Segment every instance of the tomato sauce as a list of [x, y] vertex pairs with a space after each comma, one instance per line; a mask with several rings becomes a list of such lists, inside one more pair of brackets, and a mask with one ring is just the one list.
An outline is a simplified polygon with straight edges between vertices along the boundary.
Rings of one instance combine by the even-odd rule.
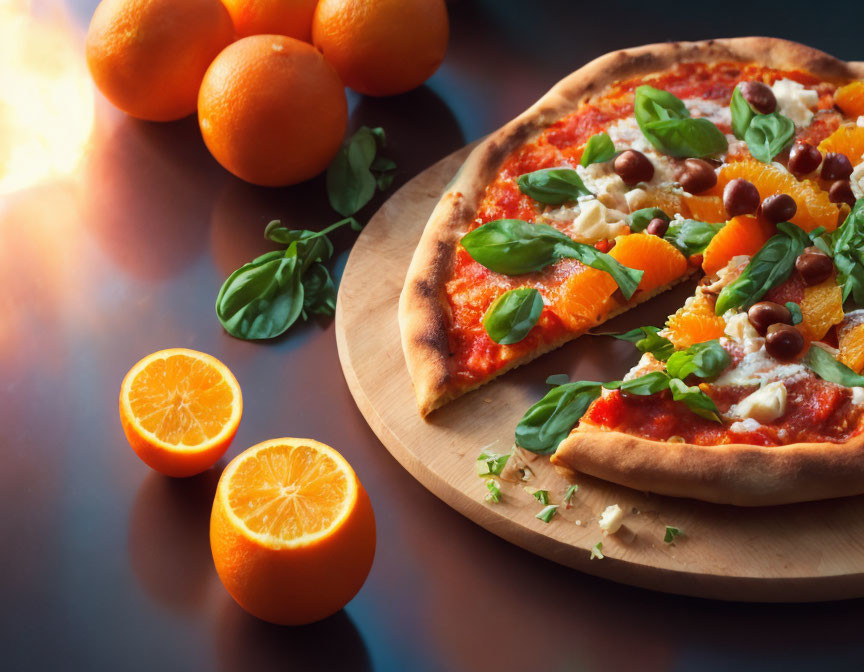
[[[575, 168], [581, 157], [584, 145], [590, 137], [616, 121], [633, 114], [633, 92], [638, 85], [647, 84], [667, 90], [681, 98], [701, 98], [728, 105], [735, 85], [740, 81], [758, 79], [770, 84], [781, 78], [790, 78], [807, 85], [818, 85], [821, 107], [831, 107], [834, 87], [804, 72], [776, 70], [749, 64], [722, 63], [713, 65], [697, 64], [682, 64], [665, 73], [621, 81], [611, 86], [604, 95], [589, 102], [544, 130], [536, 140], [517, 149], [504, 161], [495, 178], [487, 187], [470, 229], [499, 218], [514, 218], [535, 221], [541, 210], [538, 204], [519, 190], [515, 180], [522, 174], [544, 168], [569, 165]], [[569, 274], [579, 271], [581, 264], [566, 259], [539, 273], [510, 277], [492, 273], [475, 262], [460, 247], [446, 289], [451, 321], [449, 332], [450, 364], [455, 386], [461, 387], [497, 371], [527, 352], [560, 339], [567, 329], [553, 307], [546, 306], [539, 322], [527, 337], [517, 344], [506, 346], [492, 342], [482, 325], [483, 315], [494, 299], [508, 289], [534, 285], [547, 297], [565, 282]], [[600, 241], [597, 246], [605, 252], [610, 246], [610, 241]]]

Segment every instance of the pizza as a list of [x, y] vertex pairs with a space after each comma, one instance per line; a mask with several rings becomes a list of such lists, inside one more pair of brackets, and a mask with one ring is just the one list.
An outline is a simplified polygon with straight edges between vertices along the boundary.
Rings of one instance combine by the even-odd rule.
[[[794, 140], [813, 150], [827, 140], [829, 148], [850, 149], [851, 161], [859, 161], [858, 132], [847, 134], [846, 124], [855, 120], [836, 107], [833, 94], [863, 71], [803, 45], [766, 38], [744, 38], [706, 42], [660, 44], [608, 54], [572, 73], [522, 115], [487, 138], [472, 152], [430, 217], [408, 271], [400, 301], [399, 316], [404, 353], [422, 415], [583, 333], [701, 271], [699, 256], [711, 235], [729, 219], [723, 201], [724, 186], [736, 179], [748, 180], [765, 196], [790, 190], [799, 207], [791, 221], [805, 229], [838, 227], [853, 200], [847, 185], [825, 190], [825, 181], [796, 178], [786, 170], [788, 146]], [[774, 113], [759, 114], [760, 94], [775, 105]], [[677, 218], [661, 236], [653, 235], [663, 223], [651, 220]], [[746, 112], [733, 119], [733, 102]], [[748, 147], [744, 132], [756, 139]], [[849, 94], [852, 108], [861, 100]]]
[[399, 318], [404, 352], [421, 415], [584, 333], [694, 275], [702, 277], [693, 296], [662, 325], [643, 327], [618, 336], [635, 344], [643, 358], [621, 381], [555, 381], [550, 393], [529, 409], [516, 429], [517, 446], [551, 456], [554, 465], [648, 491], [746, 505], [772, 504], [864, 493], [864, 311], [864, 109], [864, 65], [843, 62], [804, 45], [768, 38], [736, 39], [654, 45], [607, 54], [567, 77], [525, 113], [477, 145], [431, 215], [410, 266], [400, 299]]

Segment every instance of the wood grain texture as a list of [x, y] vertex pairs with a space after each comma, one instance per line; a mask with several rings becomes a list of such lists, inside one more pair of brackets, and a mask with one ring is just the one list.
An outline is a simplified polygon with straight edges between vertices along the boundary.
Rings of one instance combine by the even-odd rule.
[[[397, 317], [398, 300], [408, 265], [429, 213], [470, 150], [468, 146], [428, 169], [403, 187], [386, 202], [361, 233], [351, 253], [340, 286], [336, 315], [337, 344], [344, 374], [359, 409], [389, 452], [421, 483], [450, 506], [496, 535], [556, 562], [620, 582], [668, 592], [726, 600], [767, 601], [810, 601], [864, 597], [864, 496], [752, 510], [643, 493], [585, 476], [575, 479], [580, 487], [569, 510], [562, 508], [549, 525], [535, 518], [542, 505], [522, 486], [549, 490], [553, 503], [559, 504], [568, 483], [549, 465], [548, 459], [534, 456], [527, 463], [534, 475], [527, 483], [501, 481], [503, 499], [497, 506], [485, 502], [485, 482], [475, 474], [475, 460], [484, 447], [507, 453], [513, 444], [513, 430], [524, 410], [542, 394], [542, 382], [548, 373], [561, 373], [548, 363], [574, 362], [569, 373], [578, 378], [607, 379], [623, 373], [626, 344], [586, 336], [437, 410], [425, 421], [419, 416], [401, 348]], [[600, 514], [609, 504], [619, 504], [627, 513], [621, 532], [605, 538], [596, 524]], [[661, 298], [634, 311], [639, 319], [660, 323], [670, 311]], [[673, 546], [663, 543], [666, 524], [680, 528], [685, 534]], [[590, 548], [602, 540], [605, 560], [589, 560]]]

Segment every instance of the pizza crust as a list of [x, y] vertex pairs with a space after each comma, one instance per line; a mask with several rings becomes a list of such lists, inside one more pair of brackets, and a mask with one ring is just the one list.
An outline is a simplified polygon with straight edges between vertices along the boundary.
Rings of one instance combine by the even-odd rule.
[[[444, 286], [453, 263], [456, 246], [474, 217], [488, 184], [493, 180], [503, 162], [513, 150], [537, 137], [545, 128], [618, 80], [664, 71], [679, 63], [688, 61], [709, 63], [721, 61], [755, 62], [780, 69], [801, 69], [827, 80], [842, 80], [864, 76], [864, 65], [846, 63], [815, 49], [796, 43], [767, 37], [751, 37], [693, 42], [661, 43], [612, 52], [592, 61], [559, 82], [545, 95], [521, 115], [490, 135], [473, 150], [431, 214], [408, 270], [399, 303], [399, 321], [406, 362], [414, 387], [420, 412], [424, 416], [453, 398], [473, 388], [453, 390], [450, 381], [447, 327], [449, 310]], [[573, 339], [580, 334], [569, 334], [564, 339], [514, 362], [495, 374], [501, 374]], [[488, 381], [484, 380], [472, 387], [478, 387]]]
[[767, 447], [744, 444], [700, 445], [650, 440], [615, 431], [607, 431], [592, 425], [581, 425], [562, 442], [551, 459], [552, 465], [573, 472], [579, 472], [636, 489], [671, 496], [692, 498], [715, 503], [743, 506], [769, 506], [864, 494], [864, 434], [857, 435], [843, 443], [816, 442]]

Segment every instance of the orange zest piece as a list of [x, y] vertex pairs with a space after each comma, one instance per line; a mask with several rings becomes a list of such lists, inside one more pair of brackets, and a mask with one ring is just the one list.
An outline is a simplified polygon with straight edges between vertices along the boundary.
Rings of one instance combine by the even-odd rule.
[[844, 154], [851, 162], [853, 166], [859, 164], [864, 154], [864, 127], [854, 126], [844, 126], [839, 128], [821, 142], [818, 146], [819, 150], [824, 153], [831, 152]]
[[842, 213], [839, 207], [830, 201], [827, 192], [821, 190], [818, 184], [811, 180], [798, 181], [795, 177], [783, 169], [772, 164], [766, 164], [753, 160], [748, 160], [725, 164], [718, 173], [718, 182], [714, 190], [717, 195], [722, 194], [725, 187], [732, 179], [739, 178], [747, 179], [755, 185], [762, 199], [772, 195], [781, 193], [790, 195], [795, 199], [797, 206], [797, 213], [790, 221], [808, 232], [822, 225], [830, 232], [837, 228]]
[[776, 231], [776, 226], [756, 217], [746, 215], [732, 218], [713, 238], [704, 251], [702, 267], [706, 275], [712, 275], [721, 269], [734, 257], [738, 255], [746, 255], [751, 256], [760, 250], [765, 243]]
[[242, 394], [236, 379], [227, 367], [212, 356], [192, 350], [178, 348], [159, 351], [147, 356], [132, 367], [122, 382], [119, 403], [121, 422], [128, 441], [141, 459], [152, 468], [166, 475], [180, 477], [198, 474], [215, 464], [228, 448], [236, 433], [242, 413]]
[[715, 339], [724, 335], [725, 321], [722, 317], [715, 314], [713, 305], [702, 293], [698, 293], [667, 320], [668, 337], [675, 347], [680, 349], [689, 347], [694, 344]]
[[341, 609], [360, 589], [371, 567], [375, 549], [375, 521], [368, 495], [348, 462], [334, 448], [310, 439], [282, 438], [263, 442], [241, 453], [227, 466], [220, 479], [213, 506], [210, 529], [211, 548], [218, 575], [233, 598], [245, 609], [257, 617], [274, 623], [296, 625], [317, 621]]
[[864, 369], [864, 321], [857, 321], [847, 324], [845, 320], [838, 329], [839, 361], [855, 371], [859, 373]]
[[680, 278], [687, 272], [688, 266], [687, 260], [682, 253], [669, 242], [660, 237], [644, 233], [637, 233], [618, 238], [615, 247], [608, 253], [624, 266], [645, 271], [638, 288], [646, 292], [671, 283]]
[[798, 328], [808, 341], [822, 340], [832, 326], [841, 323], [844, 317], [842, 297], [842, 291], [833, 276], [819, 284], [805, 288], [804, 295], [800, 305], [803, 319]]
[[725, 222], [727, 218], [724, 204], [720, 196], [712, 195], [695, 195], [685, 194], [683, 198], [689, 212], [690, 217], [697, 220], [710, 223], [720, 223]]
[[834, 95], [834, 102], [847, 117], [854, 118], [864, 114], [864, 80], [858, 80], [837, 89]]

